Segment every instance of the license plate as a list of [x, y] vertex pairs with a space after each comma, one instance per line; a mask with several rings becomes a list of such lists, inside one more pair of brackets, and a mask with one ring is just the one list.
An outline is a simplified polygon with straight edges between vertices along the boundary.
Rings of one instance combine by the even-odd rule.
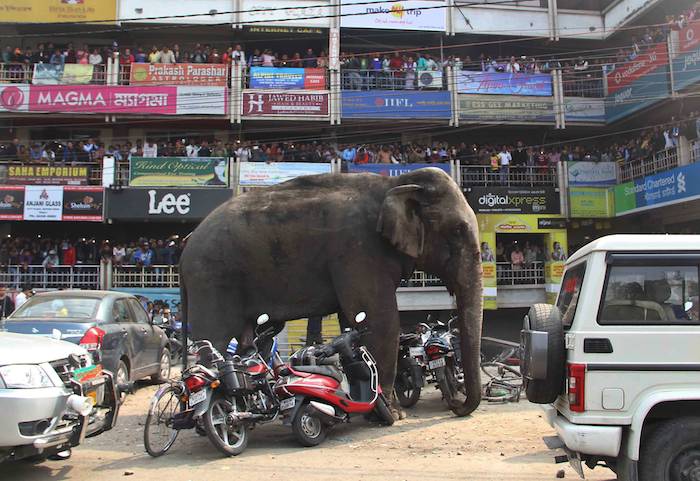
[[283, 411], [291, 409], [295, 406], [295, 399], [296, 398], [292, 397], [290, 398], [284, 399], [280, 401], [280, 411]]
[[431, 370], [443, 367], [445, 367], [446, 363], [444, 358], [440, 358], [433, 360], [429, 361], [428, 365]]
[[411, 357], [424, 357], [425, 353], [423, 347], [409, 347], [409, 353]]
[[192, 407], [206, 399], [206, 390], [202, 390], [197, 392], [193, 393], [189, 396], [189, 407]]

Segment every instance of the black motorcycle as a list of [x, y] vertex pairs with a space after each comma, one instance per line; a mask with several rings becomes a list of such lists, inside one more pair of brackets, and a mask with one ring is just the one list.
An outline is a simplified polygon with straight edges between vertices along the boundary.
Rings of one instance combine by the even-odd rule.
[[394, 385], [396, 396], [401, 406], [405, 408], [413, 407], [419, 400], [422, 388], [424, 385], [423, 365], [424, 351], [421, 336], [416, 333], [406, 333], [400, 335], [396, 377]]
[[455, 412], [456, 399], [460, 393], [464, 393], [464, 379], [461, 360], [458, 331], [452, 327], [452, 322], [457, 318], [453, 318], [446, 324], [439, 322], [430, 327], [430, 334], [424, 346], [428, 369], [437, 384], [448, 407]]

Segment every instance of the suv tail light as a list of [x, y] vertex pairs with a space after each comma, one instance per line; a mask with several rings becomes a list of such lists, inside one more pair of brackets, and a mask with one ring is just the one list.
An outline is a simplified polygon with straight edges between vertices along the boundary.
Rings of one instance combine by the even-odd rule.
[[99, 350], [101, 348], [105, 332], [101, 329], [97, 327], [90, 327], [85, 333], [79, 342], [80, 346], [91, 352]]
[[585, 382], [586, 364], [568, 364], [568, 389], [569, 407], [572, 412], [585, 412]]

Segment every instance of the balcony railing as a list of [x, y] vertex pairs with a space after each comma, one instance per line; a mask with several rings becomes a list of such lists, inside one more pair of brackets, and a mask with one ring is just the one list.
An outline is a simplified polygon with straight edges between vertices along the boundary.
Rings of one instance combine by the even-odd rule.
[[700, 161], [700, 139], [697, 139], [690, 142], [690, 163], [694, 163]]
[[462, 165], [460, 168], [461, 180], [463, 186], [497, 185], [510, 186], [558, 186], [557, 170], [556, 166], [510, 166], [506, 171], [505, 169], [493, 170], [491, 166], [477, 165]]
[[443, 287], [444, 287], [444, 282], [437, 276], [426, 273], [422, 271], [415, 271], [410, 279], [401, 281], [400, 287], [409, 288]]
[[[34, 76], [34, 70], [35, 64], [19, 63], [0, 63], [0, 83], [25, 83], [29, 84], [33, 82]], [[103, 64], [93, 65], [93, 73], [91, 78], [88, 83], [93, 84], [99, 84], [103, 85], [107, 83], [106, 66]], [[63, 78], [60, 83], [65, 84], [75, 83], [69, 79]]]
[[605, 97], [605, 93], [603, 83], [603, 73], [601, 69], [595, 69], [578, 72], [565, 72], [562, 78], [564, 95], [574, 97], [601, 98]]
[[76, 288], [85, 289], [100, 289], [100, 265], [58, 265], [51, 268], [46, 268], [41, 265], [30, 265], [26, 266], [14, 265], [0, 267], [0, 284], [12, 289], [17, 289], [25, 285], [30, 285], [36, 289]]
[[343, 69], [341, 73], [342, 75], [342, 90], [414, 90], [418, 89], [435, 90], [443, 90], [447, 88], [446, 82], [447, 78], [441, 70], [424, 70], [420, 71], [392, 70], [348, 69]]
[[648, 157], [630, 160], [619, 165], [619, 178], [620, 182], [624, 182], [656, 173], [663, 172], [679, 166], [679, 156], [678, 147], [672, 148], [660, 151]]
[[510, 263], [501, 262], [497, 263], [497, 285], [540, 285], [545, 283], [544, 268], [544, 262], [537, 261], [528, 264], [518, 265], [514, 265]]
[[121, 266], [114, 266], [112, 272], [112, 287], [125, 287], [132, 288], [136, 287], [145, 288], [179, 288], [179, 270], [177, 265], [157, 265], [146, 267], [131, 265], [123, 265]]

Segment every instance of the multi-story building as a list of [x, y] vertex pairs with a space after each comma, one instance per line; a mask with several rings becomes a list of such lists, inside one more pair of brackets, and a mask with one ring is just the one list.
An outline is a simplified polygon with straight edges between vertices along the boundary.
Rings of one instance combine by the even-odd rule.
[[[175, 3], [162, 0], [87, 0], [76, 5], [58, 0], [26, 3], [0, 0], [0, 32], [5, 48], [0, 66], [1, 218], [5, 254], [0, 248], [1, 281], [12, 286], [30, 282], [36, 287], [87, 286], [159, 290], [159, 296], [176, 296], [177, 267], [115, 267], [97, 254], [100, 241], [127, 242], [143, 237], [176, 242], [218, 204], [248, 188], [263, 187], [300, 174], [365, 170], [391, 176], [429, 163], [450, 172], [477, 213], [481, 228], [487, 319], [520, 318], [511, 311], [557, 293], [565, 257], [571, 249], [604, 232], [695, 231], [700, 183], [695, 179], [698, 150], [696, 120], [700, 26], [691, 3], [654, 0], [516, 0], [461, 3], [450, 0], [365, 1], [337, 0], [217, 0]], [[398, 293], [400, 306], [411, 319], [451, 308], [452, 302], [439, 280], [417, 273]], [[46, 271], [42, 237], [75, 243], [83, 263]], [[24, 245], [33, 253], [29, 266], [21, 267]]]

